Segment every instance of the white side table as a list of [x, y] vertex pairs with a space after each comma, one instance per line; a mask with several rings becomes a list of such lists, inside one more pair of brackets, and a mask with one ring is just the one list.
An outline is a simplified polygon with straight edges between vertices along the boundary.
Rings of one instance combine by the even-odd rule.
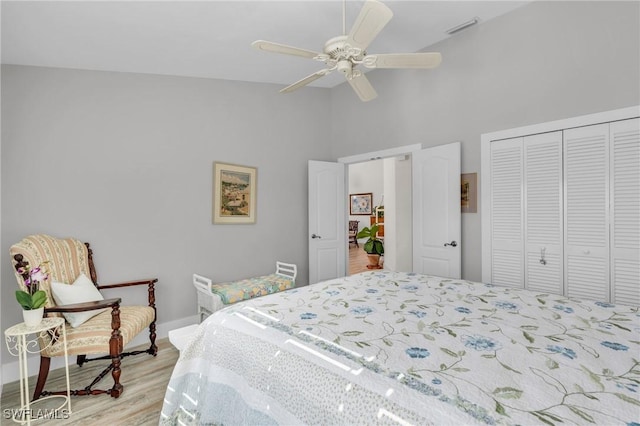
[[[12, 419], [17, 423], [31, 425], [32, 413], [28, 383], [27, 354], [38, 353], [43, 349], [61, 341], [64, 349], [66, 383], [67, 395], [53, 395], [41, 398], [33, 403], [53, 398], [64, 398], [63, 403], [56, 409], [50, 411], [57, 412], [67, 405], [66, 414], [71, 414], [68, 360], [65, 322], [64, 318], [58, 317], [43, 318], [40, 324], [33, 327], [29, 327], [22, 323], [13, 326], [5, 330], [5, 337], [8, 350], [11, 354], [19, 357], [21, 407], [13, 413]], [[45, 347], [41, 348], [39, 341], [47, 342]]]

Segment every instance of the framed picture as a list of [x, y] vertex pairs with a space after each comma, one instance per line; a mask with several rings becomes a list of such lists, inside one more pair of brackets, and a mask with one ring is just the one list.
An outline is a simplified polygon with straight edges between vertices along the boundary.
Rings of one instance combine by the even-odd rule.
[[466, 174], [461, 174], [461, 213], [477, 213], [477, 173], [470, 173]]
[[256, 212], [257, 200], [256, 181], [257, 169], [253, 167], [214, 162], [213, 173], [213, 224], [252, 224], [256, 222]]
[[372, 215], [372, 193], [361, 193], [359, 194], [350, 194], [350, 215]]

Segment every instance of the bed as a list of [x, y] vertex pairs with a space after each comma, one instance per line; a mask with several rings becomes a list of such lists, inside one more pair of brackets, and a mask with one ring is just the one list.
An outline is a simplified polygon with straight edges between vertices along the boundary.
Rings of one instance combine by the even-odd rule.
[[636, 425], [640, 423], [640, 315], [638, 307], [574, 299], [466, 281], [408, 273], [374, 271], [336, 279], [235, 304], [213, 314], [201, 324], [182, 352], [169, 382], [160, 419], [160, 424], [244, 424], [249, 425], [294, 424], [351, 425], [360, 424], [442, 425], [479, 424], [559, 424]]

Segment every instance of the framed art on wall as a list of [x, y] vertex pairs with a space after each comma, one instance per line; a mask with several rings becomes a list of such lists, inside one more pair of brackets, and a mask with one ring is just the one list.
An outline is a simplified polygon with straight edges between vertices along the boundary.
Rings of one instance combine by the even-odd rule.
[[213, 173], [213, 224], [253, 224], [256, 220], [257, 193], [256, 189], [257, 169], [252, 167], [216, 162], [214, 162]]
[[350, 215], [372, 215], [372, 193], [360, 193], [358, 194], [350, 194], [350, 203], [349, 201], [350, 209]]

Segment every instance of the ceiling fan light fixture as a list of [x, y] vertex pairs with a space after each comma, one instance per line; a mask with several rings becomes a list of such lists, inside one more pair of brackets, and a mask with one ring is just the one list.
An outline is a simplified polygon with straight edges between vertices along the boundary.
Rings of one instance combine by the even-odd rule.
[[448, 34], [452, 35], [479, 23], [480, 19], [477, 17], [475, 17], [470, 20], [462, 23], [449, 29], [444, 32]]
[[352, 72], [352, 63], [348, 60], [339, 60], [337, 63], [337, 70], [349, 76]]

